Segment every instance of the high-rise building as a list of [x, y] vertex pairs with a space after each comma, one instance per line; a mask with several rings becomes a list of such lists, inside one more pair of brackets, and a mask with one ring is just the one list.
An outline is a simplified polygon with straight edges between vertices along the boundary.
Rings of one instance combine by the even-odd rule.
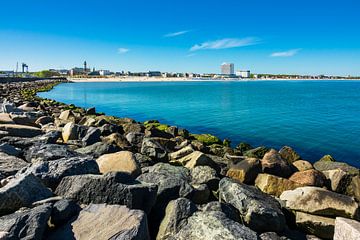
[[221, 66], [221, 74], [226, 75], [234, 75], [234, 64], [232, 63], [223, 63]]

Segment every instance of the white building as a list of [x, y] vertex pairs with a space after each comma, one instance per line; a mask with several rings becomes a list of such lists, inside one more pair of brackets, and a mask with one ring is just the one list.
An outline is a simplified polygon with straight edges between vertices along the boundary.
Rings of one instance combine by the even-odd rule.
[[108, 70], [99, 70], [99, 75], [102, 76], [106, 76], [111, 74], [112, 73]]
[[221, 74], [226, 75], [234, 75], [234, 64], [232, 63], [223, 63], [221, 66]]
[[236, 72], [236, 76], [243, 78], [250, 78], [250, 71], [248, 70], [239, 70], [237, 71]]

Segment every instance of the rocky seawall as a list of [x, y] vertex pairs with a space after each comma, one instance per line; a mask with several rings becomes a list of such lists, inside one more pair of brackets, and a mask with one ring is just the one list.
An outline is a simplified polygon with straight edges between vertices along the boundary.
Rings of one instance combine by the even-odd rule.
[[149, 239], [166, 240], [184, 239], [188, 240], [251, 239], [360, 239], [360, 179], [359, 169], [338, 161], [328, 155], [313, 164], [303, 159], [291, 147], [285, 146], [279, 150], [271, 149], [264, 146], [254, 147], [244, 142], [232, 149], [228, 140], [223, 141], [209, 134], [191, 134], [185, 129], [162, 124], [155, 120], [140, 123], [128, 118], [119, 118], [97, 113], [95, 108], [84, 109], [35, 96], [38, 91], [47, 91], [64, 80], [51, 80], [47, 81], [0, 83], [0, 239], [127, 239], [145, 240]]

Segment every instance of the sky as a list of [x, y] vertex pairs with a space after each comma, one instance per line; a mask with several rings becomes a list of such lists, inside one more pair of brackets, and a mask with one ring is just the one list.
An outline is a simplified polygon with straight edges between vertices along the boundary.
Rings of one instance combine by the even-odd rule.
[[1, 0], [0, 29], [0, 70], [15, 70], [16, 62], [28, 64], [30, 71], [54, 68], [58, 69], [80, 67], [85, 59], [91, 68], [119, 71], [144, 71], [153, 70], [175, 72], [218, 73], [223, 62], [233, 62], [236, 70], [250, 70], [255, 73], [318, 74], [341, 75], [360, 75], [360, 1], [356, 0], [229, 0], [225, 1], [203, 0], [65, 0], [58, 1], [41, 0]]

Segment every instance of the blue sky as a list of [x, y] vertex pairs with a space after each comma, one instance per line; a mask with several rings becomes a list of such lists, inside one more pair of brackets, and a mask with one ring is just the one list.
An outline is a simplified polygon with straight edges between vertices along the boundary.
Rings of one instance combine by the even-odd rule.
[[262, 73], [279, 73], [360, 75], [360, 1], [354, 0], [331, 1], [319, 0], [246, 0], [230, 0], [226, 1], [204, 0], [136, 0], [64, 0], [60, 1], [38, 0], [2, 0], [0, 19], [0, 69], [14, 69], [16, 62], [26, 62], [31, 70], [54, 68], [68, 68], [81, 65], [86, 59], [89, 66], [99, 69], [142, 71], [151, 70], [189, 72], [219, 72], [219, 65], [224, 62], [234, 62], [236, 69], [249, 69], [253, 72]]

